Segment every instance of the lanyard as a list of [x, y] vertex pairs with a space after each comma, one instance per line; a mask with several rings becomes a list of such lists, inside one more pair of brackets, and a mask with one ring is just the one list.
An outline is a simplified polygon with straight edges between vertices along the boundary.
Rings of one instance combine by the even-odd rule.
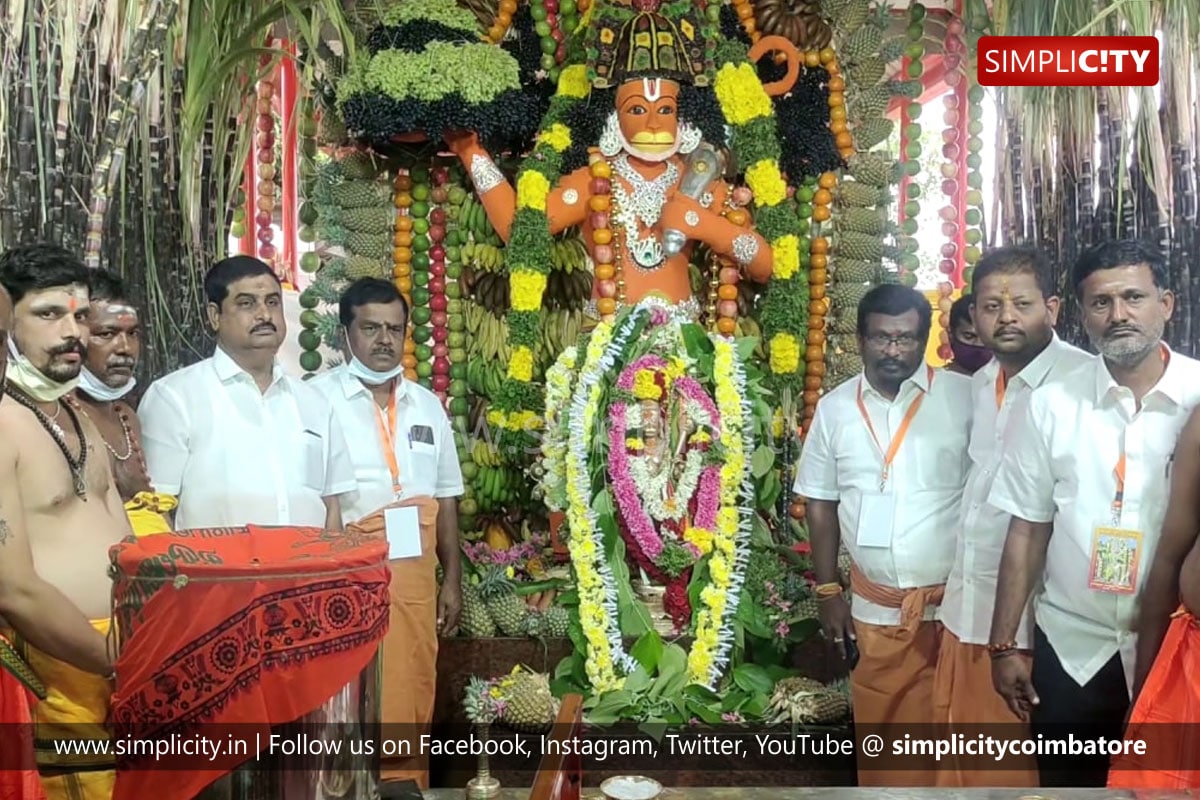
[[997, 410], [1001, 409], [1006, 392], [1007, 382], [1003, 369], [998, 369], [995, 385], [995, 398]]
[[[925, 396], [925, 392], [920, 392], [910, 405], [905, 414], [886, 451], [882, 447], [870, 418], [863, 399], [862, 378], [858, 386], [857, 402], [858, 408], [872, 438], [883, 456], [884, 461], [880, 484], [880, 493], [884, 491], [892, 463]], [[927, 365], [928, 385], [931, 390], [933, 376], [933, 369]]]
[[380, 441], [392, 480], [394, 492], [398, 495], [401, 491], [400, 472], [395, 452], [395, 442], [397, 419], [396, 397], [394, 390], [389, 397], [386, 420], [383, 413], [376, 403], [372, 403], [375, 413], [378, 433]]

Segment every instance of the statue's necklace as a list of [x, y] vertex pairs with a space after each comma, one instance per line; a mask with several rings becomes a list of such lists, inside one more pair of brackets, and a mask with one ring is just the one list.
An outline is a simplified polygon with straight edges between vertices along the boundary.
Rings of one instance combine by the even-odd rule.
[[670, 188], [676, 183], [679, 177], [678, 167], [672, 162], [668, 162], [666, 170], [654, 180], [648, 180], [629, 164], [628, 156], [623, 154], [614, 161], [613, 168], [618, 177], [629, 183], [632, 191], [628, 193], [620, 181], [613, 181], [612, 192], [617, 208], [616, 219], [622, 225], [625, 235], [625, 249], [629, 252], [637, 266], [646, 269], [656, 269], [666, 261], [661, 239], [651, 230], [645, 238], [639, 237], [639, 224], [651, 229], [658, 222]]
[[60, 403], [60, 407], [65, 411], [72, 424], [75, 433], [80, 443], [80, 452], [78, 458], [72, 456], [62, 429], [57, 423], [38, 408], [37, 404], [10, 384], [5, 390], [9, 397], [32, 412], [39, 423], [55, 442], [68, 464], [72, 475], [74, 492], [81, 499], [86, 501], [86, 483], [84, 479], [87, 456], [87, 442], [78, 416], [68, 403]]

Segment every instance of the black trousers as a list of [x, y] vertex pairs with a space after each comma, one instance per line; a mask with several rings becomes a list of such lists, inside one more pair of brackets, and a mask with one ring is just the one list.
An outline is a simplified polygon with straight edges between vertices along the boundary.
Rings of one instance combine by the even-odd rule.
[[[1078, 739], [1120, 739], [1124, 732], [1124, 721], [1130, 705], [1120, 653], [1116, 654], [1082, 687], [1068, 674], [1042, 630], [1035, 627], [1032, 681], [1041, 703], [1032, 710], [1031, 725], [1033, 735], [1062, 741], [1072, 734]], [[1110, 756], [1076, 756], [1040, 755], [1038, 761], [1041, 785], [1045, 787], [1105, 788], [1110, 764]]]

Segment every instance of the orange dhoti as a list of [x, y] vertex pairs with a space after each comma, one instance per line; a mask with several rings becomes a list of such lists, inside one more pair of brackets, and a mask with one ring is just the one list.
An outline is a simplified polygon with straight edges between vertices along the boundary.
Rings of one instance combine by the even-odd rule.
[[905, 589], [883, 586], [872, 582], [853, 564], [851, 570], [851, 590], [854, 595], [881, 606], [900, 609], [902, 622], [897, 626], [884, 626], [854, 621], [860, 660], [850, 676], [852, 710], [858, 742], [858, 786], [926, 787], [934, 785], [937, 761], [909, 757], [889, 765], [886, 759], [864, 757], [862, 743], [865, 736], [877, 731], [886, 742], [900, 731], [883, 727], [898, 725], [929, 725], [932, 721], [934, 679], [943, 627], [940, 622], [923, 620], [926, 607], [940, 603], [944, 592], [944, 585]]
[[[382, 669], [381, 718], [386, 738], [411, 741], [411, 757], [381, 759], [381, 780], [386, 781], [413, 780], [423, 789], [429, 789], [428, 757], [421, 753], [419, 736], [428, 733], [432, 722], [436, 690], [436, 668], [438, 648], [437, 619], [437, 522], [438, 500], [419, 496], [388, 507], [416, 507], [420, 516], [421, 556], [389, 561], [391, 572], [389, 629], [382, 643]], [[350, 528], [381, 535], [385, 533], [384, 514], [385, 508], [350, 526]]]
[[1200, 621], [1182, 607], [1174, 616], [1149, 675], [1132, 711], [1125, 738], [1127, 742], [1141, 740], [1145, 742], [1145, 753], [1122, 755], [1113, 758], [1108, 783], [1109, 788], [1180, 789], [1200, 788], [1200, 683]]
[[6, 639], [0, 635], [0, 725], [4, 726], [6, 733], [0, 737], [0, 800], [45, 800], [46, 796], [42, 788], [36, 762], [31, 707], [44, 692], [44, 688], [28, 666]]
[[[985, 646], [962, 642], [947, 629], [943, 634], [934, 683], [934, 720], [945, 734], [961, 734], [968, 739], [991, 735], [1008, 739], [1031, 739], [1028, 723], [1021, 722], [994, 688], [991, 673], [991, 658]], [[1028, 788], [1039, 786], [1039, 775], [1035, 756], [1009, 755], [992, 769], [984, 767], [992, 756], [951, 756], [942, 756], [936, 777], [936, 786], [947, 788], [992, 788], [1005, 787]]]

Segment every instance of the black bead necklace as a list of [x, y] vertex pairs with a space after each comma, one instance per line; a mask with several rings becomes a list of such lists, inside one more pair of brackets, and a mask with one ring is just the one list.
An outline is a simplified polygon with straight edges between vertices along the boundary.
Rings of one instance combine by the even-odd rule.
[[55, 442], [68, 464], [72, 475], [74, 492], [81, 499], [86, 501], [85, 469], [87, 460], [87, 442], [79, 418], [67, 402], [60, 401], [60, 406], [67, 414], [80, 443], [80, 453], [78, 459], [72, 457], [61, 427], [37, 407], [37, 403], [10, 383], [5, 388], [6, 394], [19, 404], [30, 410], [43, 428]]

